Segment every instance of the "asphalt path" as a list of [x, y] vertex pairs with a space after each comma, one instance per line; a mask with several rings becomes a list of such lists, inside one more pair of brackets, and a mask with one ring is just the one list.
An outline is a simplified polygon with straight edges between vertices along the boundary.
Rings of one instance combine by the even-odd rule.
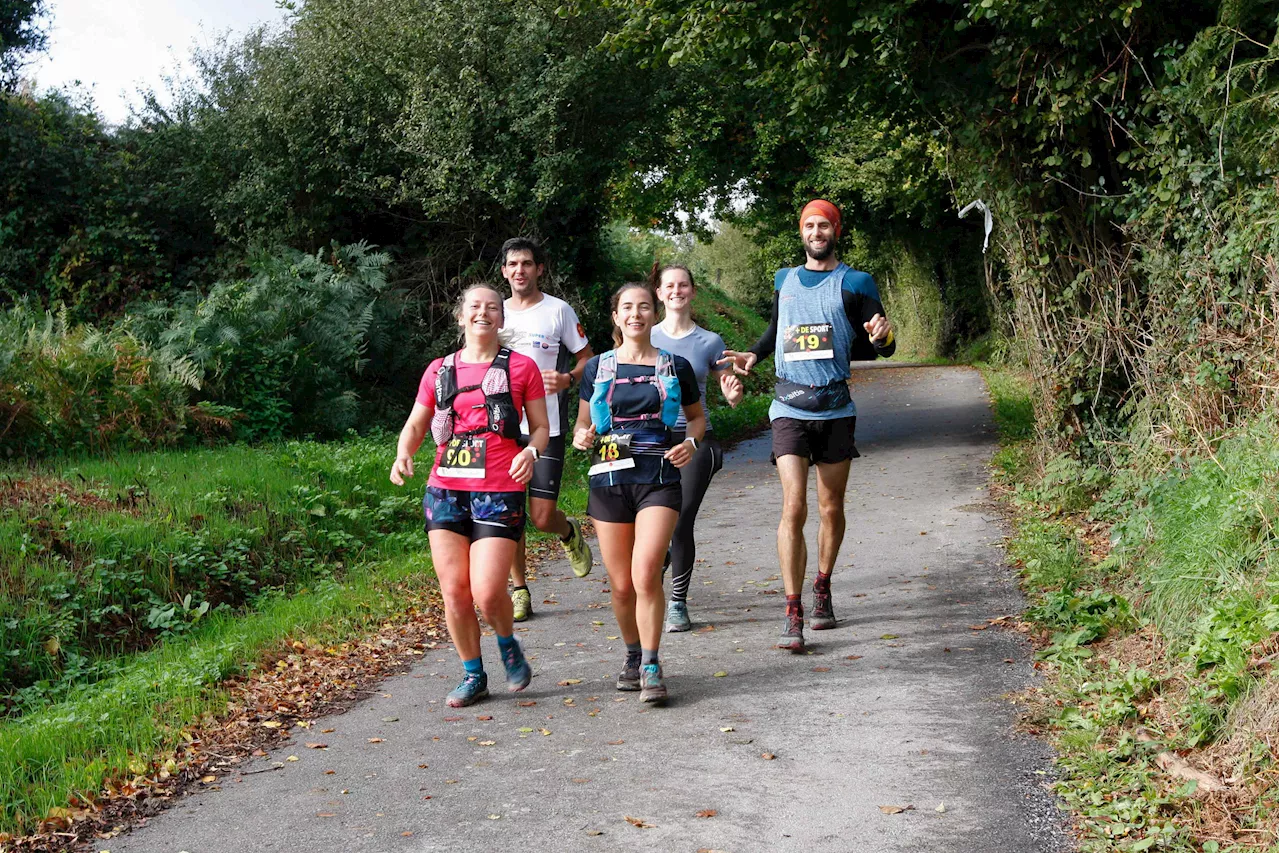
[[[648, 707], [612, 686], [623, 657], [602, 567], [579, 581], [563, 561], [546, 564], [532, 585], [536, 615], [519, 629], [536, 675], [525, 693], [506, 694], [494, 640], [484, 640], [494, 696], [469, 709], [447, 709], [443, 696], [459, 680], [460, 664], [450, 646], [429, 652], [411, 672], [386, 680], [371, 698], [294, 736], [296, 744], [242, 766], [217, 790], [195, 794], [126, 836], [99, 844], [113, 853], [212, 853], [250, 851], [731, 851], [1022, 853], [1071, 849], [1064, 821], [1047, 789], [1051, 756], [1043, 744], [1014, 732], [1012, 695], [1035, 681], [1030, 649], [1019, 635], [987, 621], [1020, 612], [1021, 600], [999, 546], [1003, 529], [986, 502], [987, 467], [996, 439], [981, 375], [969, 368], [909, 366], [856, 372], [857, 447], [847, 495], [848, 529], [832, 585], [837, 629], [806, 633], [811, 653], [797, 656], [771, 648], [785, 614], [775, 543], [781, 495], [765, 434], [730, 451], [704, 503], [698, 524], [699, 557], [689, 597], [695, 632], [663, 636], [662, 660], [672, 698], [665, 708]], [[809, 536], [811, 561], [816, 555], [816, 500], [811, 475]], [[324, 728], [325, 751], [302, 748]]]

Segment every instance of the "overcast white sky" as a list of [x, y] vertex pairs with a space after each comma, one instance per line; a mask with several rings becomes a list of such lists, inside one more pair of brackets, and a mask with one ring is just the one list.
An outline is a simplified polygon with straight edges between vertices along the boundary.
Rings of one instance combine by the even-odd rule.
[[49, 51], [26, 66], [25, 76], [32, 78], [39, 89], [68, 86], [78, 80], [93, 94], [98, 111], [108, 122], [121, 123], [128, 117], [130, 104], [139, 104], [138, 88], [162, 89], [162, 76], [175, 70], [189, 71], [188, 59], [194, 47], [211, 47], [222, 34], [242, 35], [261, 22], [277, 24], [286, 17], [274, 0], [50, 0], [51, 21]]

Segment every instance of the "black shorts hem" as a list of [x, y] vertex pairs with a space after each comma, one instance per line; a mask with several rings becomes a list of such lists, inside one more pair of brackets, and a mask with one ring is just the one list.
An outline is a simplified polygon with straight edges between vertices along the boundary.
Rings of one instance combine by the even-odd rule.
[[610, 523], [633, 523], [641, 510], [651, 507], [665, 507], [679, 512], [682, 505], [682, 494], [680, 482], [663, 484], [629, 484], [592, 488], [589, 493], [587, 515], [595, 521]]

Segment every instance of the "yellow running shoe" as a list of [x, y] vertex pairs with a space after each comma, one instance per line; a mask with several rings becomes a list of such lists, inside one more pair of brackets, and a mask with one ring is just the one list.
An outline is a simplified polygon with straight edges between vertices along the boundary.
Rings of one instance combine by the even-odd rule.
[[513, 620], [516, 622], [522, 622], [528, 620], [532, 613], [530, 593], [527, 588], [514, 590], [512, 594], [513, 614]]

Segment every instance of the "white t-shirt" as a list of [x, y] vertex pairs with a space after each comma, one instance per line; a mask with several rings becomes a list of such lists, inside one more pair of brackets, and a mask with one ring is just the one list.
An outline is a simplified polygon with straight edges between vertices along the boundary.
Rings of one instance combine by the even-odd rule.
[[[567, 372], [567, 365], [562, 362], [562, 349], [569, 354], [576, 354], [588, 345], [588, 340], [573, 308], [563, 300], [544, 293], [542, 300], [532, 307], [524, 310], [516, 310], [510, 298], [504, 304], [505, 317], [504, 328], [511, 333], [509, 347], [514, 351], [528, 356], [534, 360], [540, 370], [557, 369]], [[556, 395], [546, 397], [550, 433], [553, 437], [561, 434], [561, 410], [568, 391], [563, 391]], [[528, 435], [529, 427], [526, 418], [521, 425], [522, 431]]]

